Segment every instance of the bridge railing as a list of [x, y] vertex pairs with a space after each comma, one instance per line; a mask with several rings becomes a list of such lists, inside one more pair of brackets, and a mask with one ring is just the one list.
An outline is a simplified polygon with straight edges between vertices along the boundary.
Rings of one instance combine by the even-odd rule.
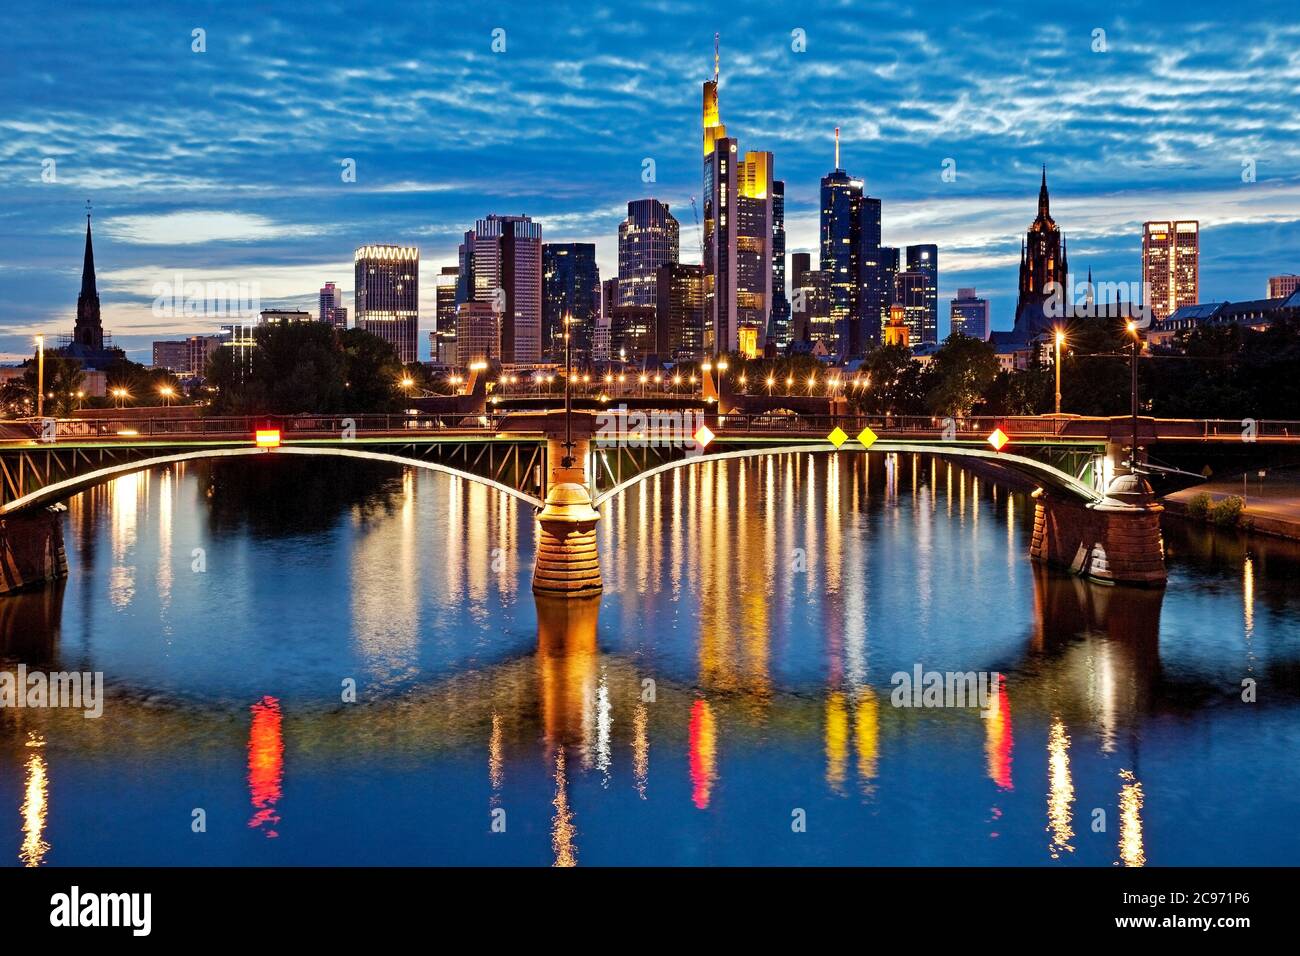
[[719, 428], [724, 433], [747, 432], [778, 432], [827, 434], [838, 426], [852, 439], [866, 426], [879, 435], [896, 434], [931, 435], [940, 438], [947, 434], [963, 438], [986, 439], [997, 427], [1011, 435], [1023, 437], [1057, 437], [1067, 434], [1069, 419], [1032, 416], [1016, 417], [972, 416], [962, 417], [868, 414], [835, 415], [781, 414], [733, 415], [719, 416]]
[[0, 430], [0, 441], [144, 440], [252, 440], [258, 429], [279, 429], [283, 438], [340, 437], [346, 434], [401, 434], [405, 432], [454, 432], [493, 433], [500, 427], [499, 415], [431, 414], [300, 415], [290, 416], [244, 416], [178, 419], [155, 418], [145, 419], [82, 418], [55, 420], [52, 435], [40, 419], [4, 423]]

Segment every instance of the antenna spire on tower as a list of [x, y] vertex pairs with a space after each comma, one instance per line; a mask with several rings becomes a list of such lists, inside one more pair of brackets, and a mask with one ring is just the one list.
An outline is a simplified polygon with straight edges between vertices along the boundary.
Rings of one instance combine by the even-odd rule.
[[720, 34], [715, 31], [715, 63], [714, 80], [715, 86], [718, 82], [720, 77]]
[[837, 125], [835, 128], [835, 165], [834, 167], [837, 171], [840, 167], [840, 129]]

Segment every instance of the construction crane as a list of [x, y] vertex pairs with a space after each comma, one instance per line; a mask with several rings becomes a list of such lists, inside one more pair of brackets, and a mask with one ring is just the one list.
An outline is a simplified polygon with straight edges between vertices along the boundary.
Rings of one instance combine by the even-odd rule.
[[693, 195], [690, 200], [695, 220], [699, 242], [701, 268], [705, 262], [704, 248], [704, 243], [701, 224], [697, 206], [696, 198]]

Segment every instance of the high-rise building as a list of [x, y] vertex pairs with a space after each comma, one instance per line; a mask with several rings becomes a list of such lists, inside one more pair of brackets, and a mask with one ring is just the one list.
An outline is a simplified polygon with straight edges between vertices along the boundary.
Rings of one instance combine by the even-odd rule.
[[741, 159], [738, 140], [729, 136], [719, 116], [718, 94], [720, 74], [716, 34], [713, 78], [703, 83], [702, 110], [703, 136], [703, 219], [705, 295], [705, 352], [710, 355], [737, 349], [740, 327], [748, 326], [764, 336], [769, 326], [772, 301], [774, 216], [773, 155], [769, 152], [748, 152]]
[[501, 361], [508, 364], [526, 364], [539, 362], [542, 351], [542, 227], [527, 216], [502, 216], [494, 214], [476, 222], [475, 229], [466, 232], [461, 246], [457, 302], [490, 302], [501, 312]]
[[305, 310], [277, 309], [265, 309], [260, 312], [259, 316], [262, 324], [294, 324], [311, 322], [315, 321], [311, 313]]
[[896, 276], [896, 303], [904, 308], [904, 322], [908, 326], [910, 343], [915, 344], [930, 340], [923, 338], [928, 312], [928, 276], [922, 271], [904, 270]]
[[957, 296], [950, 301], [950, 332], [983, 341], [988, 339], [990, 331], [989, 303], [987, 299], [977, 297], [975, 288], [959, 288]]
[[459, 266], [443, 266], [435, 278], [435, 329], [431, 336], [431, 356], [434, 361], [440, 364], [450, 365], [455, 364], [455, 346], [457, 330], [456, 293], [459, 271]]
[[891, 320], [891, 307], [897, 300], [897, 276], [902, 269], [901, 264], [901, 250], [896, 247], [881, 247], [880, 254], [881, 298], [883, 303], [882, 308], [882, 327]]
[[611, 317], [613, 309], [617, 307], [620, 301], [619, 290], [619, 281], [616, 276], [603, 281], [601, 285], [602, 294], [601, 303], [601, 314], [606, 320]]
[[470, 301], [459, 304], [456, 309], [456, 337], [449, 346], [455, 352], [449, 364], [465, 367], [478, 362], [499, 361], [502, 353], [501, 320], [502, 315], [491, 301]]
[[1197, 221], [1147, 221], [1143, 227], [1143, 249], [1142, 256], [1144, 291], [1152, 315], [1156, 321], [1162, 320], [1182, 306], [1196, 304], [1198, 300], [1199, 264], [1199, 225]]
[[1047, 315], [1044, 306], [1051, 294], [1050, 285], [1054, 283], [1065, 285], [1069, 273], [1066, 243], [1060, 230], [1050, 215], [1050, 204], [1044, 165], [1041, 181], [1037, 216], [1029, 227], [1021, 253], [1019, 288], [1015, 320], [1015, 331], [1019, 339], [1024, 340], [1050, 330], [1058, 323]]
[[188, 337], [185, 343], [186, 349], [186, 366], [188, 375], [201, 377], [206, 375], [208, 363], [221, 347], [223, 339], [218, 335], [199, 335]]
[[547, 243], [542, 246], [543, 268], [543, 353], [553, 360], [562, 360], [565, 354], [564, 323], [565, 316], [570, 317], [571, 351], [575, 358], [590, 354], [592, 333], [602, 308], [599, 270], [596, 262], [595, 245], [590, 243]]
[[935, 244], [921, 244], [906, 246], [906, 263], [908, 272], [918, 273], [924, 276], [923, 292], [925, 309], [920, 330], [914, 330], [913, 343], [933, 343], [938, 341], [938, 250]]
[[863, 181], [849, 175], [840, 165], [839, 131], [835, 129], [835, 168], [821, 180], [820, 234], [821, 270], [829, 275], [831, 319], [836, 329], [835, 342], [827, 343], [839, 357], [862, 355], [867, 341], [878, 340], [881, 320], [880, 303], [880, 201], [865, 195]]
[[772, 200], [773, 228], [772, 242], [773, 258], [772, 274], [773, 278], [771, 316], [766, 336], [768, 341], [779, 347], [788, 346], [790, 339], [790, 321], [791, 309], [786, 287], [787, 272], [786, 263], [785, 202], [785, 182], [774, 179]]
[[677, 220], [670, 212], [669, 205], [652, 198], [627, 202], [627, 217], [619, 226], [618, 252], [619, 306], [654, 306], [657, 294], [657, 270], [662, 264], [679, 262], [680, 227]]
[[812, 270], [810, 253], [795, 253], [792, 258], [793, 299], [792, 304], [792, 343], [821, 342], [829, 354], [834, 354], [838, 335], [831, 313], [831, 274], [824, 270]]
[[611, 351], [614, 356], [626, 362], [641, 362], [656, 354], [656, 306], [619, 306], [614, 308], [610, 317]]
[[612, 337], [611, 330], [611, 321], [608, 315], [602, 315], [595, 328], [592, 339], [592, 360], [599, 362], [606, 362], [611, 360]]
[[324, 323], [345, 328], [347, 323], [347, 310], [343, 305], [342, 293], [333, 281], [325, 283], [319, 292], [319, 320]]
[[687, 361], [702, 358], [704, 308], [704, 281], [702, 265], [680, 263], [666, 263], [660, 266], [657, 276], [656, 323], [655, 352], [662, 361]]
[[187, 348], [185, 341], [154, 341], [152, 345], [152, 362], [151, 367], [155, 369], [163, 369], [177, 374], [189, 370]]
[[393, 346], [403, 364], [415, 362], [418, 357], [419, 291], [419, 247], [382, 244], [360, 246], [354, 253], [355, 284], [354, 289], [356, 327], [382, 338]]
[[1287, 274], [1269, 277], [1267, 287], [1267, 298], [1287, 298], [1300, 288], [1300, 275]]

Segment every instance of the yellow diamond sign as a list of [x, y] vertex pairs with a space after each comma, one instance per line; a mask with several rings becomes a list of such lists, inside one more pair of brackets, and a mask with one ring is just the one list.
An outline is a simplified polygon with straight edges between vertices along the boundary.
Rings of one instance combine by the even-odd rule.
[[995, 451], [999, 451], [1007, 444], [1010, 439], [1000, 428], [995, 428], [993, 432], [989, 435], [987, 440], [991, 444]]
[[701, 449], [706, 448], [709, 443], [714, 439], [715, 435], [706, 425], [701, 425], [693, 436], [694, 440]]
[[843, 445], [848, 439], [847, 434], [837, 425], [829, 434], [827, 438], [837, 449]]
[[864, 427], [862, 431], [858, 434], [857, 439], [865, 448], [870, 448], [872, 444], [876, 442], [878, 437], [869, 427]]

